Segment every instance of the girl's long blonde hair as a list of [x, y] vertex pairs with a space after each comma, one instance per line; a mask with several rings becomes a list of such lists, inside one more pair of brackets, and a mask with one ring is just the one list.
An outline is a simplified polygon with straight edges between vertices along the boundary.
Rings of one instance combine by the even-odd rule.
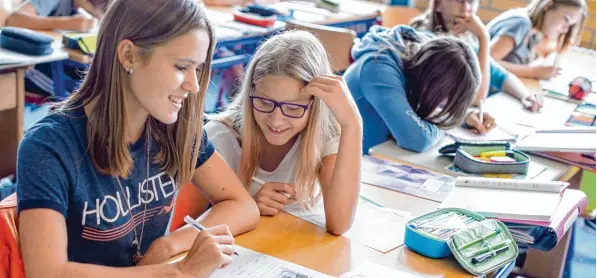
[[[274, 75], [291, 77], [302, 81], [306, 84], [311, 81], [314, 76], [333, 73], [325, 50], [323, 46], [315, 36], [305, 31], [288, 31], [270, 38], [260, 45], [248, 66], [237, 96], [225, 111], [210, 117], [210, 119], [222, 122], [234, 131], [242, 148], [238, 174], [239, 178], [246, 188], [250, 187], [254, 173], [259, 164], [261, 151], [266, 142], [263, 134], [254, 119], [253, 109], [249, 97], [256, 84], [262, 81], [263, 77]], [[321, 197], [321, 193], [316, 187], [318, 177], [322, 164], [324, 148], [327, 141], [339, 135], [339, 127], [331, 112], [321, 99], [315, 98], [307, 113], [309, 120], [304, 130], [299, 133], [300, 143], [297, 153], [296, 174], [294, 187], [301, 207], [312, 207]]]
[[150, 136], [158, 142], [160, 150], [153, 160], [162, 165], [169, 175], [176, 178], [177, 184], [188, 182], [193, 174], [201, 143], [204, 96], [209, 82], [211, 61], [215, 40], [213, 31], [202, 7], [191, 0], [117, 0], [112, 2], [99, 28], [97, 52], [79, 89], [58, 106], [57, 113], [79, 108], [94, 102], [94, 107], [87, 116], [88, 153], [95, 168], [100, 173], [127, 178], [134, 168], [134, 162], [126, 143], [124, 132], [127, 124], [126, 97], [129, 85], [129, 76], [119, 62], [117, 55], [117, 44], [124, 39], [131, 40], [141, 51], [142, 58], [148, 61], [154, 48], [193, 30], [200, 29], [205, 30], [210, 38], [207, 58], [197, 77], [200, 89], [199, 94], [190, 94], [179, 112], [179, 119], [173, 124], [164, 124], [150, 116], [144, 128], [149, 128]]
[[[581, 34], [585, 24], [587, 15], [587, 5], [585, 0], [533, 0], [527, 7], [528, 14], [535, 28], [541, 28], [543, 24], [545, 15], [549, 11], [555, 9], [560, 6], [566, 6], [578, 8], [583, 11], [581, 19], [579, 22], [569, 27], [568, 31], [557, 38], [558, 47], [557, 52], [563, 52], [570, 46], [576, 44], [577, 41]], [[551, 7], [547, 5], [551, 3]]]

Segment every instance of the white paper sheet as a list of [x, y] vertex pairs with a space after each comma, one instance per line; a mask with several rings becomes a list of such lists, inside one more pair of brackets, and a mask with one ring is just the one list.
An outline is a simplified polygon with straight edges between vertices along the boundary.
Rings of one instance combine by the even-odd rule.
[[[364, 245], [385, 253], [393, 249], [403, 245], [405, 226], [410, 217], [402, 212], [386, 208], [382, 208], [365, 201], [360, 201], [352, 227], [343, 236]], [[298, 203], [287, 205], [284, 210], [288, 213], [325, 229], [325, 214], [323, 202], [321, 202], [311, 210], [301, 210]]]
[[390, 268], [385, 266], [368, 262], [365, 262], [356, 269], [340, 276], [340, 278], [392, 278], [396, 277], [405, 278], [423, 278], [420, 276], [399, 270]]
[[235, 256], [234, 261], [226, 268], [218, 270], [211, 276], [216, 278], [220, 277], [225, 278], [233, 277], [252, 278], [329, 278], [333, 277], [305, 267], [292, 263], [252, 250], [238, 246], [234, 247], [240, 256]]

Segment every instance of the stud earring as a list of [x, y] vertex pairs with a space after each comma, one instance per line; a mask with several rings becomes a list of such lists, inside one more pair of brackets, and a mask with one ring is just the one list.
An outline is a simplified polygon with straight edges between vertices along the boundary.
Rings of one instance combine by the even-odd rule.
[[135, 70], [131, 67], [127, 69], [126, 72], [130, 75], [132, 75], [134, 71]]

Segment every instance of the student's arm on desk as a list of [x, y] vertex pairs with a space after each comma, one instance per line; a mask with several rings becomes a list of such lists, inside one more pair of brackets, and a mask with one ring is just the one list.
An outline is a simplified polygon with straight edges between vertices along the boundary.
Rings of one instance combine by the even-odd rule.
[[545, 66], [537, 64], [516, 64], [502, 60], [514, 49], [515, 43], [512, 38], [504, 36], [499, 36], [492, 39], [490, 45], [490, 55], [501, 65], [509, 71], [519, 77], [525, 78], [544, 79], [549, 79], [556, 76], [560, 69], [556, 66]]
[[[250, 231], [256, 228], [259, 218], [259, 210], [255, 202], [244, 187], [241, 184], [234, 172], [217, 152], [215, 152], [205, 163], [195, 170], [193, 175], [192, 182], [213, 206], [199, 217], [198, 220], [204, 227], [211, 227], [223, 224], [229, 225], [232, 236]], [[142, 264], [152, 264], [161, 263], [178, 254], [188, 250], [192, 245], [198, 233], [194, 228], [182, 228], [163, 237], [162, 242], [166, 248], [157, 248], [163, 252], [154, 253], [151, 258], [143, 259]]]
[[[68, 261], [67, 252], [67, 231], [64, 216], [56, 211], [48, 209], [28, 209], [20, 213], [20, 224], [19, 231], [26, 276], [30, 278], [42, 278], [85, 277], [91, 278], [122, 277], [133, 278], [140, 277], [166, 277], [170, 278], [187, 277], [208, 277], [214, 270], [222, 265], [231, 261], [226, 255], [219, 257], [220, 251], [218, 245], [199, 239], [196, 244], [195, 250], [204, 252], [202, 262], [197, 258], [184, 261], [174, 264], [168, 264], [120, 268], [78, 263]], [[189, 266], [196, 269], [189, 271]], [[206, 234], [203, 238], [212, 237]]]
[[403, 82], [405, 78], [403, 74], [393, 62], [378, 59], [365, 62], [361, 75], [368, 72], [366, 77], [361, 77], [362, 82], [361, 87], [364, 92], [365, 97], [381, 117], [399, 146], [406, 149], [417, 152], [424, 152], [440, 141], [445, 133], [435, 125], [420, 118], [413, 110], [409, 104]]
[[82, 15], [54, 17], [42, 16], [38, 15], [32, 4], [28, 4], [19, 10], [12, 13], [7, 17], [5, 22], [6, 26], [12, 26], [37, 30], [53, 30], [57, 29], [62, 30], [72, 30], [82, 32], [90, 31], [96, 24], [96, 19], [89, 19]]

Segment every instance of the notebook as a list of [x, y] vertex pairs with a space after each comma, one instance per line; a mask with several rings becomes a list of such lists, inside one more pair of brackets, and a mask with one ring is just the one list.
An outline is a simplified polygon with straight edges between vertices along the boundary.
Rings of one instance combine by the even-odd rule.
[[596, 133], [578, 132], [580, 133], [546, 132], [539, 132], [526, 137], [516, 144], [516, 148], [523, 151], [567, 152], [584, 153], [595, 152], [597, 137]]
[[536, 181], [505, 179], [469, 177], [457, 177], [455, 186], [444, 202], [438, 207], [443, 208], [461, 208], [476, 212], [488, 218], [502, 218], [523, 220], [546, 221], [550, 222], [561, 200], [561, 192], [569, 183], [554, 181]]
[[584, 192], [578, 190], [568, 189], [564, 191], [562, 198], [552, 221], [530, 221], [506, 219], [498, 219], [506, 224], [513, 237], [520, 246], [528, 246], [543, 251], [549, 251], [554, 248], [564, 235], [587, 206], [587, 197]]

